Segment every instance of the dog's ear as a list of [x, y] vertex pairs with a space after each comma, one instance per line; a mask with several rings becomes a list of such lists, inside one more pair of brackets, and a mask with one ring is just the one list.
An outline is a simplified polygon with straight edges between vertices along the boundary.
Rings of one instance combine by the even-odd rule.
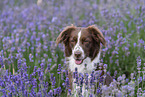
[[67, 43], [65, 42], [67, 42], [70, 35], [72, 31], [76, 29], [77, 28], [73, 25], [69, 26], [67, 26], [59, 35], [56, 40], [57, 45], [62, 42], [65, 44]]
[[92, 35], [95, 41], [99, 43], [102, 43], [105, 47], [106, 45], [106, 41], [103, 35], [100, 31], [95, 25], [90, 25], [92, 26], [88, 26], [87, 28]]

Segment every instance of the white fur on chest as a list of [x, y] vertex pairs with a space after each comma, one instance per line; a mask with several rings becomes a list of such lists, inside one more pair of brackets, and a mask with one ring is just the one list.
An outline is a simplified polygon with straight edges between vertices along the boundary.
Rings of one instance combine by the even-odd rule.
[[[96, 55], [96, 59], [95, 57], [93, 61], [90, 60], [92, 59], [88, 57], [82, 61], [84, 62], [79, 65], [78, 66], [75, 62], [75, 60], [72, 55], [69, 57], [68, 56], [69, 64], [69, 68], [71, 71], [72, 72], [76, 71], [75, 70], [76, 67], [78, 72], [78, 73], [82, 73], [82, 74], [86, 73], [91, 74], [91, 72], [97, 67], [93, 64], [95, 63], [99, 63], [100, 53], [100, 51], [97, 56]], [[88, 65], [85, 65], [86, 64]]]

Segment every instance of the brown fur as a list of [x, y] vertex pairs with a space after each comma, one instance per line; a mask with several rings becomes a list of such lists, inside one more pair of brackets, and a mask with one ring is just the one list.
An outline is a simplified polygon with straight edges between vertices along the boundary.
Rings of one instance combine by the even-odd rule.
[[72, 54], [71, 47], [69, 45], [69, 40], [71, 32], [75, 30], [76, 28], [76, 27], [72, 25], [73, 26], [69, 26], [64, 29], [57, 38], [56, 41], [57, 44], [61, 43], [62, 41], [65, 47], [65, 56], [67, 57], [71, 55]]
[[68, 57], [72, 54], [72, 48], [74, 48], [74, 47], [78, 40], [77, 41], [77, 36], [80, 30], [81, 30], [82, 34], [80, 40], [81, 38], [80, 42], [81, 40], [81, 44], [80, 44], [84, 50], [86, 54], [86, 57], [90, 57], [92, 61], [95, 57], [96, 57], [100, 50], [100, 43], [103, 43], [101, 44], [106, 45], [106, 42], [103, 35], [98, 28], [93, 25], [86, 28], [81, 27], [77, 27], [73, 25], [71, 26], [69, 26], [64, 29], [60, 34], [56, 40], [56, 42], [57, 44], [63, 42], [63, 43], [65, 47], [65, 56]]
[[94, 25], [90, 26], [87, 28], [91, 33], [94, 33], [92, 34], [94, 39], [99, 42], [101, 42], [105, 47], [106, 45], [106, 41], [103, 35], [98, 28]]

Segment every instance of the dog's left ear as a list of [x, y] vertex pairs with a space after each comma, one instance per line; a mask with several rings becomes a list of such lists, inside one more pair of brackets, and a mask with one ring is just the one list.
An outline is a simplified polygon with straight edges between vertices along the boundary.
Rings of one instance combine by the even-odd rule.
[[77, 28], [73, 25], [69, 26], [67, 26], [59, 35], [56, 40], [57, 45], [62, 42], [65, 44], [68, 42], [69, 35], [70, 35], [72, 31], [76, 29]]
[[99, 29], [94, 25], [90, 25], [92, 26], [88, 26], [87, 29], [88, 29], [90, 33], [92, 33], [93, 38], [97, 41], [95, 42], [102, 43], [105, 47], [106, 45], [106, 41], [103, 35]]

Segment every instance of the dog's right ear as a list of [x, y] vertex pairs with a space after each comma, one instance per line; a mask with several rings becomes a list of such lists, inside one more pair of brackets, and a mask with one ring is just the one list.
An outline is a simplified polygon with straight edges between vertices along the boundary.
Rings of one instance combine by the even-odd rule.
[[106, 46], [106, 41], [102, 33], [95, 25], [92, 25], [86, 28], [91, 32], [93, 37], [96, 41], [96, 42], [101, 43], [105, 46]]
[[62, 42], [65, 44], [67, 43], [65, 42], [67, 42], [72, 31], [76, 29], [77, 28], [73, 25], [69, 26], [67, 26], [59, 35], [56, 40], [57, 45]]

